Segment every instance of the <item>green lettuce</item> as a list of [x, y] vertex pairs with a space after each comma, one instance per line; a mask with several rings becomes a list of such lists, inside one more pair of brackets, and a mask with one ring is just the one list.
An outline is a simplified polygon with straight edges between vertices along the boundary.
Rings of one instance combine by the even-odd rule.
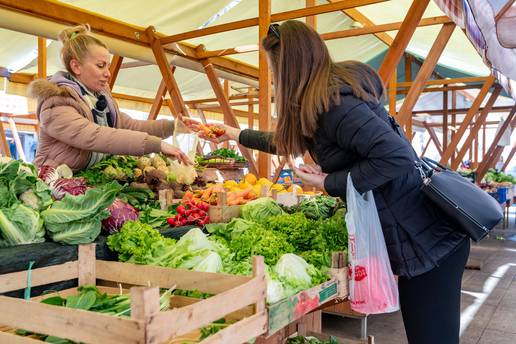
[[261, 222], [266, 220], [270, 217], [275, 215], [279, 215], [284, 213], [282, 209], [272, 198], [265, 197], [263, 198], [259, 198], [255, 200], [251, 201], [241, 207], [241, 215], [243, 219], [257, 222]]
[[97, 188], [87, 190], [84, 195], [73, 196], [68, 194], [61, 200], [56, 202], [48, 209], [41, 213], [44, 220], [46, 228], [54, 241], [69, 244], [79, 244], [90, 243], [100, 234], [101, 228], [101, 221], [110, 216], [110, 213], [106, 210], [113, 202], [121, 188], [118, 183], [113, 182]]
[[11, 208], [0, 209], [0, 246], [10, 246], [33, 243], [43, 242], [45, 232], [43, 226], [43, 222], [38, 212], [22, 204], [18, 203], [10, 207]]

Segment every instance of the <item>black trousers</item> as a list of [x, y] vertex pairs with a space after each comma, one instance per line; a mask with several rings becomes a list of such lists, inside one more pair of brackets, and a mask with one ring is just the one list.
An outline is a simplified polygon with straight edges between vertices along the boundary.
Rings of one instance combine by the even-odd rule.
[[399, 277], [399, 293], [401, 310], [407, 337], [410, 344], [459, 344], [461, 283], [463, 272], [469, 255], [470, 247], [470, 240], [466, 240], [455, 249], [455, 251], [441, 261], [439, 266], [426, 273], [412, 278]]

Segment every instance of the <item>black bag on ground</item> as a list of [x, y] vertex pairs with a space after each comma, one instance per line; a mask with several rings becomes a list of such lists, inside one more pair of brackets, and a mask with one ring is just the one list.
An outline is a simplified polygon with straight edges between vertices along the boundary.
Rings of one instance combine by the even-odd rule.
[[469, 180], [463, 177], [455, 171], [451, 170], [431, 159], [423, 157], [420, 162], [416, 162], [416, 166], [419, 170], [423, 179], [422, 191], [428, 197], [452, 219], [456, 221], [460, 226], [473, 240], [477, 242], [484, 238], [503, 218], [503, 212], [500, 206], [496, 200]]

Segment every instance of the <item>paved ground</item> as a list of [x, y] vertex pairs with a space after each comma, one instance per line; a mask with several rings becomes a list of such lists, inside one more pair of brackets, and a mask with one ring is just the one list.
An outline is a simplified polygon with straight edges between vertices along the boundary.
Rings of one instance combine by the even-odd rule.
[[[482, 263], [482, 270], [473, 270], [467, 269], [464, 274], [462, 285], [461, 316], [461, 344], [516, 344], [516, 221], [513, 214], [509, 229], [494, 230], [490, 238], [484, 240], [479, 244], [472, 245], [470, 263]], [[368, 334], [373, 335], [377, 344], [402, 344], [407, 343], [400, 312], [382, 315], [375, 315], [368, 317]], [[345, 338], [358, 339], [360, 335], [360, 320], [346, 318], [325, 314], [323, 318], [323, 332]]]

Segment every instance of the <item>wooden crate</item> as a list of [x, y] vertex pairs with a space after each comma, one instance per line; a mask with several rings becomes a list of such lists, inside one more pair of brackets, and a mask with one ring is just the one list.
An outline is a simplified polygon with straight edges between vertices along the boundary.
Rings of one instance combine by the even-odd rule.
[[230, 221], [234, 218], [240, 216], [241, 205], [227, 205], [227, 192], [217, 192], [217, 205], [210, 205], [208, 212], [209, 218], [211, 223], [226, 223]]
[[[32, 270], [31, 286], [39, 286], [72, 279], [78, 279], [80, 285], [94, 285], [101, 282], [112, 282], [135, 286], [130, 289], [131, 299], [131, 318], [122, 318], [98, 313], [43, 304], [33, 300], [29, 301], [0, 295], [0, 326], [26, 330], [70, 339], [78, 342], [111, 344], [130, 343], [138, 344], [149, 343], [169, 343], [175, 338], [188, 334], [227, 315], [243, 310], [245, 316], [221, 331], [202, 341], [203, 344], [212, 343], [242, 343], [265, 332], [267, 328], [267, 315], [265, 305], [266, 287], [263, 258], [253, 257], [253, 277], [248, 277], [199, 272], [133, 264], [95, 260], [95, 244], [79, 246], [78, 260], [58, 265]], [[210, 298], [162, 312], [159, 311], [159, 287], [199, 291], [215, 295]], [[27, 286], [27, 272], [16, 272], [0, 276], [0, 293], [22, 289]], [[0, 332], [0, 343], [40, 344], [32, 338], [21, 337], [9, 332]]]

